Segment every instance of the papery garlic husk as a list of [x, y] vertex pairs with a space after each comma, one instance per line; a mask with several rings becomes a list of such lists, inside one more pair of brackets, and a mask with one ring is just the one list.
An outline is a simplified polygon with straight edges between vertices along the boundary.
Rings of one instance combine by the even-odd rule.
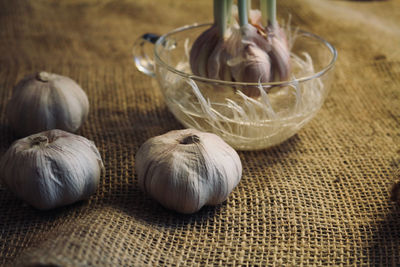
[[[273, 75], [271, 67], [271, 60], [268, 54], [271, 49], [271, 45], [267, 41], [265, 37], [259, 34], [258, 29], [248, 23], [247, 25], [241, 27], [240, 32], [236, 32], [236, 36], [241, 35], [235, 39], [237, 39], [235, 47], [236, 47], [236, 51], [231, 51], [231, 56], [227, 63], [229, 65], [233, 81], [253, 83], [266, 83], [270, 82]], [[253, 86], [241, 87], [242, 92], [251, 97], [255, 97], [259, 96], [260, 92], [258, 88]]]
[[6, 111], [8, 120], [12, 129], [17, 136], [21, 137], [47, 130], [54, 129], [59, 129], [71, 132], [75, 132], [86, 119], [89, 111], [89, 102], [86, 94], [77, 83], [68, 77], [46, 72], [40, 72], [24, 77], [13, 89], [12, 96], [7, 105]]
[[262, 24], [262, 14], [260, 10], [256, 9], [250, 9], [249, 12], [249, 18], [248, 16], [249, 22], [250, 24], [258, 28], [264, 28]]
[[179, 212], [189, 214], [198, 211], [205, 205], [216, 205], [223, 202], [240, 181], [242, 173], [242, 167], [240, 159], [236, 151], [215, 134], [201, 132], [193, 129], [171, 131], [161, 136], [154, 137], [146, 141], [140, 148], [135, 157], [135, 166], [138, 177], [138, 183], [142, 190], [147, 193], [165, 207]]
[[[262, 16], [260, 10], [250, 10], [249, 15], [249, 23], [239, 27], [237, 22], [231, 23], [226, 30], [224, 36], [219, 36], [217, 27], [214, 25], [200, 35], [193, 45], [190, 54], [190, 64], [193, 74], [212, 79], [236, 82], [259, 83], [265, 83], [277, 81], [284, 81], [289, 79], [291, 69], [289, 48], [284, 31], [279, 27], [278, 23], [264, 27], [261, 22]], [[260, 94], [259, 88], [255, 86], [246, 86], [239, 89], [248, 96], [257, 98]], [[238, 18], [236, 13], [234, 17]]]
[[271, 26], [267, 27], [268, 37], [271, 41], [271, 50], [269, 54], [272, 62], [271, 65], [274, 66], [275, 73], [279, 76], [274, 80], [284, 81], [288, 79], [290, 75], [291, 68], [290, 57], [290, 52], [285, 32], [277, 25], [274, 27]]
[[[228, 32], [227, 36], [219, 41], [212, 52], [208, 57], [207, 70], [202, 73], [206, 73], [208, 78], [229, 81], [257, 83], [265, 83], [269, 82], [272, 76], [271, 67], [271, 60], [268, 53], [271, 49], [271, 45], [267, 41], [265, 37], [259, 34], [256, 28], [249, 24], [240, 28], [236, 27], [231, 27]], [[250, 86], [241, 88], [244, 93], [249, 96], [259, 96], [259, 88]]]
[[230, 58], [231, 56], [230, 52], [231, 48], [230, 46], [233, 42], [227, 41], [231, 39], [229, 38], [225, 39], [222, 39], [217, 43], [212, 52], [209, 56], [207, 60], [206, 70], [207, 76], [205, 77], [212, 79], [220, 80], [231, 81], [232, 79], [230, 68], [226, 63]]
[[208, 77], [209, 73], [207, 71], [208, 58], [212, 53], [220, 38], [218, 32], [216, 25], [212, 25], [212, 26], [201, 34], [196, 40], [193, 44], [190, 53], [190, 64], [193, 74], [204, 77]]
[[[240, 64], [234, 64], [231, 62], [238, 62], [237, 55], [233, 53], [229, 65], [235, 66], [235, 70], [231, 70], [234, 81], [248, 82], [253, 83], [266, 83], [276, 81], [284, 81], [289, 78], [291, 69], [290, 58], [290, 52], [285, 33], [277, 23], [273, 27], [270, 25], [264, 29], [261, 25], [260, 18], [261, 20], [260, 12], [254, 11], [250, 13], [250, 21], [255, 24], [249, 24], [242, 26], [240, 30], [242, 35], [242, 45], [236, 45], [236, 47], [242, 47], [242, 51], [239, 55], [239, 58], [242, 58], [242, 66], [243, 70], [241, 70]], [[259, 92], [258, 88], [253, 88], [249, 87], [245, 93], [249, 96], [258, 96]], [[237, 74], [239, 71], [240, 75]]]
[[271, 59], [271, 63], [272, 81], [283, 81], [287, 80], [290, 76], [291, 67], [290, 58], [290, 51], [285, 31], [282, 29], [277, 21], [275, 21], [274, 26], [270, 24], [263, 28], [262, 21], [262, 16], [260, 10], [250, 10], [249, 15], [250, 24], [257, 28], [259, 33], [266, 38], [270, 46], [268, 53]]
[[104, 167], [98, 150], [93, 142], [81, 136], [60, 130], [51, 130], [29, 136], [15, 141], [3, 156], [0, 162], [0, 177], [3, 183], [17, 196], [37, 209], [46, 210], [70, 204], [80, 200], [86, 199], [96, 191], [100, 179], [101, 171]]
[[[250, 44], [244, 45], [242, 52], [240, 56], [234, 60], [228, 61], [232, 65], [231, 68], [232, 76], [235, 81], [238, 81], [254, 83], [267, 83], [270, 81], [272, 73], [271, 68], [270, 58], [267, 53], [262, 50], [252, 43], [248, 43]], [[260, 95], [260, 91], [257, 87], [245, 86], [240, 89], [248, 96], [252, 97], [256, 97]], [[240, 61], [237, 63], [234, 61]]]

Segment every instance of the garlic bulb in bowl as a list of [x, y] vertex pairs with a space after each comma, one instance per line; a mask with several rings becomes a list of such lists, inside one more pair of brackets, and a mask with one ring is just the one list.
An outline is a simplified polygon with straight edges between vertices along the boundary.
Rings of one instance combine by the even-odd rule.
[[59, 129], [71, 132], [75, 132], [86, 119], [89, 111], [89, 102], [86, 94], [77, 83], [68, 77], [46, 72], [40, 72], [33, 75], [29, 75], [22, 79], [13, 89], [12, 96], [7, 105], [6, 111], [8, 120], [12, 129], [17, 136], [23, 137], [46, 130], [55, 129]]
[[38, 209], [46, 210], [73, 203], [80, 200], [86, 199], [96, 191], [99, 182], [101, 171], [104, 167], [99, 153], [93, 142], [81, 136], [60, 130], [51, 130], [29, 136], [15, 141], [0, 160], [0, 178], [5, 185], [15, 194], [29, 204]]
[[150, 195], [165, 207], [183, 213], [193, 213], [199, 210], [205, 205], [216, 205], [223, 202], [240, 181], [242, 173], [242, 167], [240, 159], [236, 151], [224, 142], [221, 138], [214, 134], [202, 132], [194, 129], [171, 131], [163, 135], [151, 138], [142, 145], [136, 155], [136, 171], [138, 175], [138, 183], [142, 190]]

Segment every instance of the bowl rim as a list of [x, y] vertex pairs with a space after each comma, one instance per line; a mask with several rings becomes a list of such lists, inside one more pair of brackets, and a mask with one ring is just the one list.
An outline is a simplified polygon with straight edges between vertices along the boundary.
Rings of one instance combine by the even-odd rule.
[[297, 32], [301, 34], [315, 39], [321, 42], [328, 48], [331, 53], [331, 58], [328, 64], [319, 71], [311, 75], [290, 80], [284, 81], [279, 81], [264, 83], [237, 82], [212, 79], [184, 72], [178, 70], [161, 59], [157, 52], [157, 47], [162, 46], [166, 39], [168, 37], [179, 32], [195, 28], [198, 28], [206, 26], [211, 26], [213, 23], [193, 23], [195, 24], [186, 25], [175, 29], [161, 36], [156, 42], [154, 46], [154, 54], [155, 60], [159, 62], [163, 67], [176, 74], [185, 78], [190, 79], [197, 81], [210, 83], [222, 85], [237, 86], [260, 86], [264, 87], [281, 86], [286, 86], [292, 84], [296, 84], [305, 82], [322, 76], [334, 67], [336, 61], [338, 56], [336, 48], [330, 43], [321, 37], [313, 33], [300, 29], [296, 29]]

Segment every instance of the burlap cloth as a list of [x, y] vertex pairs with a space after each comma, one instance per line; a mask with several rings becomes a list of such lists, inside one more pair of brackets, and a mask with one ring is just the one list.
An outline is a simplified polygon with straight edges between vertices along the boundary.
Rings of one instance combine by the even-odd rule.
[[167, 109], [160, 93], [148, 77], [136, 71], [131, 60], [131, 47], [135, 39], [145, 32], [165, 33], [181, 25], [212, 20], [212, 1], [91, 1], [87, 0], [61, 1], [4, 1], [0, 2], [0, 146], [2, 155], [14, 139], [4, 116], [5, 104], [10, 96], [13, 85], [27, 73], [44, 70], [70, 76], [82, 86], [89, 96], [91, 108], [89, 118], [78, 133], [94, 141], [101, 152], [106, 169], [97, 192], [90, 200], [52, 211], [40, 212], [22, 203], [4, 187], [0, 187], [0, 263], [6, 265], [29, 266], [44, 265], [57, 266], [258, 265], [292, 266], [303, 265], [400, 265], [400, 209], [391, 198], [392, 188], [399, 179], [397, 172], [400, 161], [400, 1], [336, 1], [296, 0], [278, 1], [279, 17], [284, 18], [291, 14], [292, 24], [325, 37], [337, 47], [339, 54], [333, 87], [327, 100], [319, 114], [295, 136], [281, 145], [265, 151], [239, 153], [244, 167], [242, 180], [227, 201], [218, 207], [207, 207], [192, 215], [182, 215], [166, 210], [139, 190], [134, 165], [135, 152], [146, 139], [182, 127]]

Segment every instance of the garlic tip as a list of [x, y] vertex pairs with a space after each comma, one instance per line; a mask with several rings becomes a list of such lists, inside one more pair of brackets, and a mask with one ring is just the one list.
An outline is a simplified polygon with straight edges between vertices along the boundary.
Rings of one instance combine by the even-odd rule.
[[48, 82], [54, 78], [54, 75], [50, 73], [43, 71], [42, 71], [37, 74], [37, 79], [40, 81], [44, 82]]
[[37, 136], [33, 138], [32, 139], [32, 146], [44, 146], [48, 144], [49, 142], [48, 137], [43, 135], [39, 135], [41, 136]]

